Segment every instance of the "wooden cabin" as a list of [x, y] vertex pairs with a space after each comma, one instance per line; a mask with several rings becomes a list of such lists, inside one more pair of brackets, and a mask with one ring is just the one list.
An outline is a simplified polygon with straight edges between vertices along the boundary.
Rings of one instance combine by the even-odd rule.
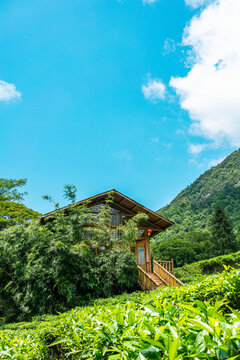
[[[161, 232], [165, 232], [174, 223], [155, 212], [149, 209], [123, 194], [113, 189], [85, 199], [60, 209], [64, 211], [73, 206], [77, 206], [86, 203], [92, 213], [98, 213], [111, 193], [112, 200], [110, 208], [110, 227], [114, 234], [118, 230], [119, 225], [123, 224], [132, 217], [139, 213], [144, 213], [148, 215], [148, 220], [140, 225], [138, 230], [139, 236], [136, 240], [135, 246], [131, 249], [135, 254], [138, 262], [139, 274], [139, 279], [143, 288], [149, 289], [153, 289], [161, 285], [182, 285], [180, 281], [171, 280], [164, 280], [164, 275], [166, 279], [172, 276], [176, 279], [173, 274], [173, 262], [169, 261], [161, 262], [153, 261], [153, 270], [151, 264], [150, 238], [155, 235]], [[42, 220], [54, 214], [55, 211], [43, 215]], [[165, 269], [167, 273], [160, 273]]]

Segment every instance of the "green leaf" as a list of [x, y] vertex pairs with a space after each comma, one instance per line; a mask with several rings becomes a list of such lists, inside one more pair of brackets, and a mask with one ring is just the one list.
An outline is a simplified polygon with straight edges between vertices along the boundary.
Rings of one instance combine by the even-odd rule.
[[146, 349], [140, 351], [140, 353], [146, 357], [147, 359], [154, 360], [159, 360], [159, 349], [158, 349], [154, 347], [150, 347]]
[[200, 308], [202, 312], [206, 315], [207, 315], [207, 309], [205, 305], [202, 301], [198, 300], [195, 301], [197, 302], [195, 302], [198, 307], [199, 308]]
[[119, 311], [117, 314], [116, 318], [119, 325], [124, 325], [124, 313]]
[[137, 358], [137, 360], [147, 360], [147, 358], [141, 353], [140, 352]]
[[[219, 348], [218, 348], [215, 350], [216, 354], [218, 360], [225, 360], [229, 358], [229, 356], [227, 352], [223, 349]], [[228, 349], [227, 346], [226, 348]]]
[[179, 307], [182, 308], [186, 309], [190, 311], [190, 313], [192, 313], [200, 315], [202, 314], [201, 312], [198, 308], [185, 304], [178, 304]]
[[59, 339], [61, 340], [57, 340], [53, 342], [49, 345], [49, 347], [54, 346], [61, 343], [65, 343], [63, 342], [67, 343], [69, 341], [66, 339]]
[[179, 337], [177, 338], [171, 342], [170, 346], [169, 347], [169, 360], [173, 360], [176, 359], [177, 355], [177, 351], [179, 346]]
[[129, 309], [128, 316], [128, 322], [130, 326], [134, 325], [135, 321], [135, 313], [133, 309], [131, 309], [130, 311]]
[[205, 330], [213, 335], [214, 331], [208, 324], [201, 321], [202, 320], [194, 319], [189, 319], [189, 323], [194, 325], [199, 329]]

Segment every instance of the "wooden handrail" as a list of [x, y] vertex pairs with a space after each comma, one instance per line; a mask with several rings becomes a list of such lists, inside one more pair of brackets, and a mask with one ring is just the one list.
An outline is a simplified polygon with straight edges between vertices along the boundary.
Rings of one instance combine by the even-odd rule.
[[174, 268], [173, 259], [169, 260], [171, 261], [155, 260], [156, 261], [165, 269], [174, 275]]
[[175, 286], [183, 286], [184, 284], [171, 273], [167, 270], [160, 264], [155, 260], [153, 260], [153, 273], [155, 274], [168, 285]]
[[155, 280], [151, 278], [149, 274], [143, 270], [139, 265], [138, 267], [138, 279], [140, 283], [140, 284], [144, 290], [152, 290], [156, 289], [159, 285], [158, 284]]

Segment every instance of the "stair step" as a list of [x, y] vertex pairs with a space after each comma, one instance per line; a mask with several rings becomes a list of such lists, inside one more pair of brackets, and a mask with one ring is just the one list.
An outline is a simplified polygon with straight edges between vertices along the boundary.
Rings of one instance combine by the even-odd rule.
[[162, 281], [157, 277], [159, 276], [154, 275], [156, 274], [150, 273], [149, 275], [159, 286], [162, 285]]

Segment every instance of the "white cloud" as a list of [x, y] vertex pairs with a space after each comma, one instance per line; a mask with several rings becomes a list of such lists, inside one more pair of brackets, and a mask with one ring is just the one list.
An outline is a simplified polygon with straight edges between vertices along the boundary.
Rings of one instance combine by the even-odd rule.
[[142, 91], [144, 95], [145, 98], [150, 100], [150, 101], [154, 102], [159, 99], [164, 100], [165, 96], [166, 88], [162, 81], [158, 79], [149, 79], [147, 83], [147, 84], [142, 86]]
[[145, 5], [146, 4], [151, 4], [156, 2], [159, 0], [143, 0], [143, 4]]
[[196, 167], [201, 168], [205, 165], [204, 164], [203, 162], [199, 162], [195, 159], [190, 159], [188, 163], [191, 165], [198, 166]]
[[167, 38], [164, 42], [163, 51], [163, 55], [167, 55], [175, 51], [176, 49], [176, 44], [174, 40], [169, 38]]
[[185, 131], [181, 129], [177, 129], [176, 132], [177, 135], [184, 135], [185, 133]]
[[225, 157], [218, 159], [213, 160], [209, 162], [209, 165], [210, 167], [215, 166], [221, 163], [226, 157], [225, 155]]
[[159, 142], [159, 138], [157, 137], [153, 138], [151, 138], [151, 142], [154, 143], [158, 143]]
[[202, 10], [199, 16], [195, 16], [185, 30], [183, 38], [183, 45], [192, 47], [192, 51], [188, 55], [188, 60], [192, 61], [191, 69], [185, 77], [172, 78], [169, 83], [180, 97], [180, 103], [182, 108], [188, 111], [192, 121], [191, 131], [195, 134], [201, 135], [219, 144], [225, 140], [232, 146], [240, 146], [240, 40], [240, 0], [218, 0], [213, 3]]
[[189, 148], [189, 152], [192, 154], [198, 154], [200, 153], [206, 148], [207, 144], [190, 144]]
[[11, 100], [15, 98], [21, 98], [21, 93], [17, 91], [15, 85], [13, 84], [8, 83], [2, 80], [0, 80], [0, 101], [7, 101]]
[[170, 150], [172, 148], [173, 144], [174, 143], [164, 143], [163, 145], [166, 149]]
[[210, 0], [185, 0], [186, 5], [188, 5], [192, 7], [192, 8], [196, 8], [206, 4], [210, 2]]

